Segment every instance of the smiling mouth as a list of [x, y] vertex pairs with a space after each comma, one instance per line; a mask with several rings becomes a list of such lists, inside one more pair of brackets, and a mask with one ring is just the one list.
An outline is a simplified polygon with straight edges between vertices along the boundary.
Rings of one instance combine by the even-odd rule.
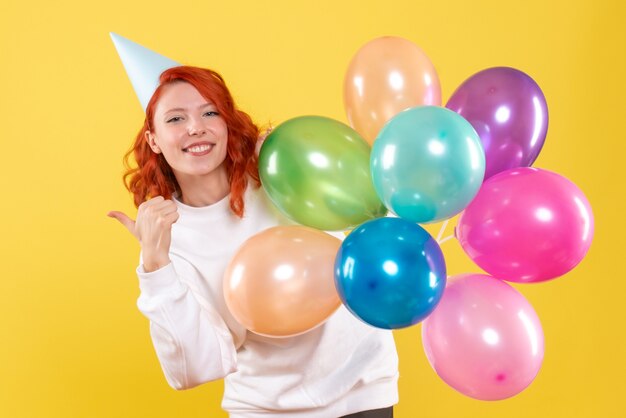
[[183, 148], [183, 152], [195, 154], [201, 154], [208, 153], [214, 146], [214, 144], [206, 143], [204, 144], [195, 144], [186, 148]]

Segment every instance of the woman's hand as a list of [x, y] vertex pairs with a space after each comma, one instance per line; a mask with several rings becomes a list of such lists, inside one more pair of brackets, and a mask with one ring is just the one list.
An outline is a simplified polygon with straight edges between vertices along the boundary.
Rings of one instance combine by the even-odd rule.
[[141, 204], [138, 209], [137, 220], [135, 221], [122, 212], [116, 211], [109, 212], [108, 216], [116, 219], [126, 227], [128, 231], [138, 239], [142, 248], [143, 265], [146, 272], [156, 271], [170, 263], [169, 254], [169, 250], [171, 242], [171, 228], [173, 223], [177, 220], [179, 216], [176, 205], [172, 200], [166, 200], [160, 195]]

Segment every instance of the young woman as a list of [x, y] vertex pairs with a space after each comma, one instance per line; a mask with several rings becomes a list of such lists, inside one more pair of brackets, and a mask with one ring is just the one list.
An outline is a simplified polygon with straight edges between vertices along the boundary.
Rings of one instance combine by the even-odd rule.
[[233, 99], [220, 75], [210, 70], [181, 66], [162, 72], [159, 86], [147, 106], [145, 121], [127, 158], [134, 156], [138, 166], [125, 173], [126, 183], [138, 208], [136, 222], [121, 212], [111, 212], [141, 243], [141, 260], [137, 271], [141, 293], [138, 300], [138, 308], [149, 319], [152, 340], [167, 381], [175, 389], [188, 389], [208, 381], [225, 378], [225, 391], [222, 406], [233, 417], [255, 418], [260, 417], [330, 418], [344, 416], [380, 418], [393, 416], [392, 406], [397, 402], [397, 356], [391, 332], [364, 325], [342, 307], [321, 326], [305, 334], [288, 338], [268, 338], [249, 332], [232, 317], [225, 304], [222, 291], [222, 277], [228, 263], [240, 245], [249, 237], [269, 227], [289, 223], [268, 202], [260, 185], [255, 148], [260, 132], [248, 115], [236, 108]]

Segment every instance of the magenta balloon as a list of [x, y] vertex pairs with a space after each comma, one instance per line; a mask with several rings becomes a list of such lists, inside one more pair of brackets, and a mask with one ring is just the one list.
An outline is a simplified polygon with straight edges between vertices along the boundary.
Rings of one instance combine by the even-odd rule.
[[516, 395], [527, 387], [535, 378], [542, 364], [544, 353], [544, 337], [539, 319], [529, 302], [518, 292], [505, 282], [486, 275], [467, 274], [450, 278], [440, 303], [435, 310], [422, 324], [422, 339], [425, 352], [429, 362], [439, 376], [449, 385], [465, 395], [482, 400], [500, 400]]
[[486, 155], [486, 166], [485, 179], [511, 168], [531, 166], [536, 159], [544, 143], [548, 125], [548, 111], [545, 97], [536, 82], [526, 74], [516, 69], [505, 67], [496, 67], [481, 71], [469, 78], [458, 87], [445, 106], [458, 113], [470, 122], [480, 137]]
[[463, 249], [476, 264], [491, 275], [509, 281], [524, 283], [545, 281], [561, 276], [571, 270], [583, 259], [591, 244], [594, 230], [594, 220], [590, 205], [582, 191], [568, 179], [547, 170], [532, 168], [519, 168], [503, 172], [485, 181], [474, 200], [468, 205], [460, 217], [456, 230], [456, 235]]

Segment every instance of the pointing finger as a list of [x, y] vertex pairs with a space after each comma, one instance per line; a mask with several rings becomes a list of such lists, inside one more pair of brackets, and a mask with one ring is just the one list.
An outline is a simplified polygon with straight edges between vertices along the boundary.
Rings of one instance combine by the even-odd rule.
[[106, 215], [117, 220], [136, 238], [139, 239], [136, 233], [135, 228], [135, 221], [122, 212], [118, 211], [111, 211]]

